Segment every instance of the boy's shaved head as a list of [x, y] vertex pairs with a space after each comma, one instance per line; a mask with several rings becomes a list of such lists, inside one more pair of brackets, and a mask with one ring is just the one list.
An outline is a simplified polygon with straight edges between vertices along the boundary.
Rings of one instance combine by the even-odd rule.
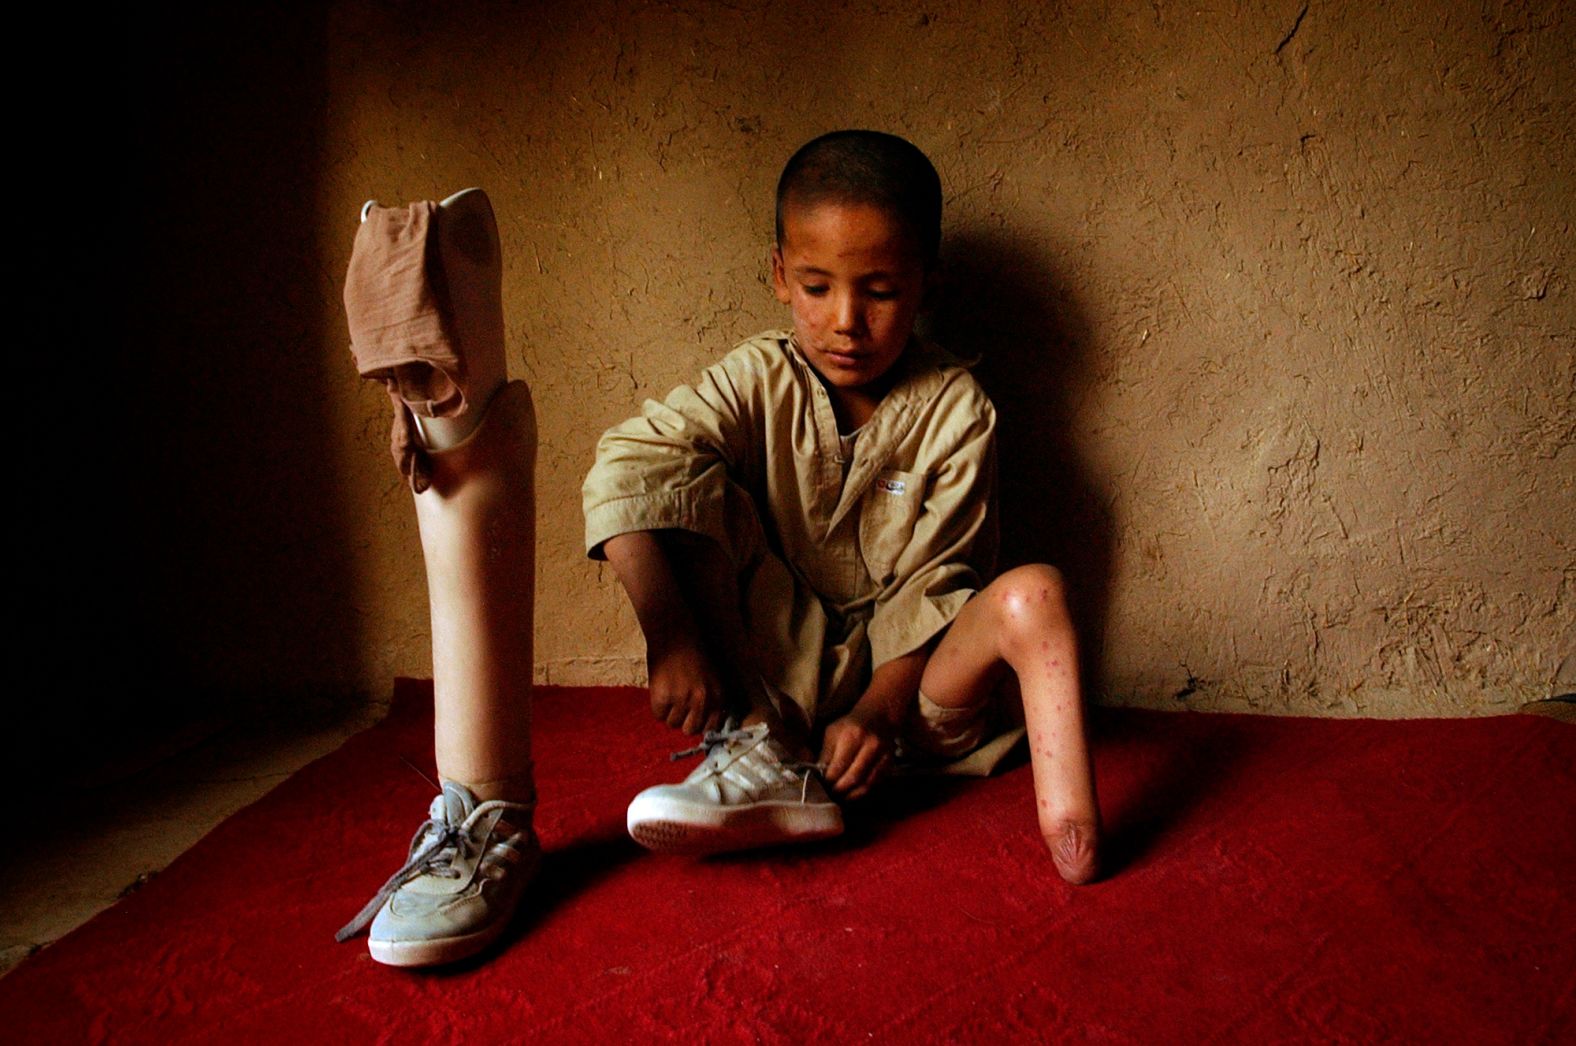
[[823, 135], [802, 146], [788, 161], [779, 180], [776, 197], [776, 236], [779, 246], [784, 242], [785, 214], [789, 207], [806, 208], [826, 203], [870, 205], [888, 213], [912, 235], [927, 268], [934, 264], [939, 249], [942, 196], [939, 176], [923, 152], [901, 137], [876, 131], [844, 130]]

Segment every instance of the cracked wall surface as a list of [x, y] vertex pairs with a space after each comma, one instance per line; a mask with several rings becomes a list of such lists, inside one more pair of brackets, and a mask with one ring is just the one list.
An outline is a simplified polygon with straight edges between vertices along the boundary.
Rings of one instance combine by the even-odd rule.
[[[1462, 715], [1503, 711], [1540, 695], [1576, 641], [1576, 309], [1571, 292], [1576, 20], [1561, 3], [1258, 3], [1187, 5], [780, 3], [592, 3], [508, 7], [345, 3], [327, 9], [323, 116], [313, 207], [322, 315], [333, 314], [360, 202], [437, 198], [468, 184], [486, 187], [501, 219], [512, 373], [531, 381], [540, 413], [538, 677], [559, 683], [641, 682], [643, 644], [608, 570], [583, 558], [578, 488], [598, 433], [759, 330], [785, 322], [765, 283], [771, 190], [783, 159], [806, 138], [840, 126], [869, 126], [908, 135], [934, 158], [946, 185], [948, 293], [930, 323], [954, 348], [983, 357], [979, 372], [1003, 410], [1003, 531], [1010, 559], [1056, 561], [1076, 584], [1094, 688], [1109, 703], [1336, 715]], [[340, 329], [325, 326], [319, 345], [349, 531], [344, 613], [363, 640], [348, 682], [381, 693], [392, 675], [429, 671], [423, 582], [409, 498], [385, 457], [386, 399], [355, 380]]]

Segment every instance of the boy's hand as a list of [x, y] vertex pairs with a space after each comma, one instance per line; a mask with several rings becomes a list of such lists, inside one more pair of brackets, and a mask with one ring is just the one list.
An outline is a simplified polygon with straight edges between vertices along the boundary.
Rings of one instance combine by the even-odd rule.
[[648, 651], [648, 677], [652, 710], [655, 717], [671, 727], [692, 735], [719, 728], [723, 719], [725, 709], [724, 686], [704, 652], [694, 645], [680, 644], [662, 651]]
[[891, 760], [893, 727], [881, 717], [863, 714], [857, 709], [832, 722], [825, 729], [820, 761], [825, 768], [824, 777], [833, 794], [842, 799], [856, 799], [864, 796], [885, 771]]
[[914, 698], [929, 657], [928, 646], [887, 662], [873, 671], [870, 685], [850, 712], [832, 723], [825, 730], [820, 760], [825, 769], [824, 777], [833, 793], [840, 798], [855, 799], [863, 796], [887, 769], [893, 748], [893, 741]]

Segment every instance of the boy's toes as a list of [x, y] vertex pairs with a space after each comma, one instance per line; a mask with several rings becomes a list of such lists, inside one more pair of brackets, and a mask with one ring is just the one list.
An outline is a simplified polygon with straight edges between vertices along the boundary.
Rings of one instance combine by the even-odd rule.
[[1098, 876], [1098, 828], [1094, 824], [1064, 821], [1055, 829], [1045, 834], [1044, 839], [1056, 869], [1063, 879], [1075, 885], [1082, 885], [1092, 881]]

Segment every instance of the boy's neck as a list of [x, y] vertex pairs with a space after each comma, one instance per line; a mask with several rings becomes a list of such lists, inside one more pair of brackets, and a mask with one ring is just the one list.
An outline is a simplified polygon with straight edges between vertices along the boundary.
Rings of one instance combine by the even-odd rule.
[[829, 383], [817, 372], [810, 368], [827, 392], [840, 434], [847, 435], [862, 427], [873, 415], [881, 402], [894, 383], [890, 372], [875, 383], [855, 388], [840, 388]]
[[834, 391], [832, 395], [833, 407], [839, 433], [845, 435], [854, 432], [863, 426], [874, 413], [880, 401], [864, 397], [852, 396]]

